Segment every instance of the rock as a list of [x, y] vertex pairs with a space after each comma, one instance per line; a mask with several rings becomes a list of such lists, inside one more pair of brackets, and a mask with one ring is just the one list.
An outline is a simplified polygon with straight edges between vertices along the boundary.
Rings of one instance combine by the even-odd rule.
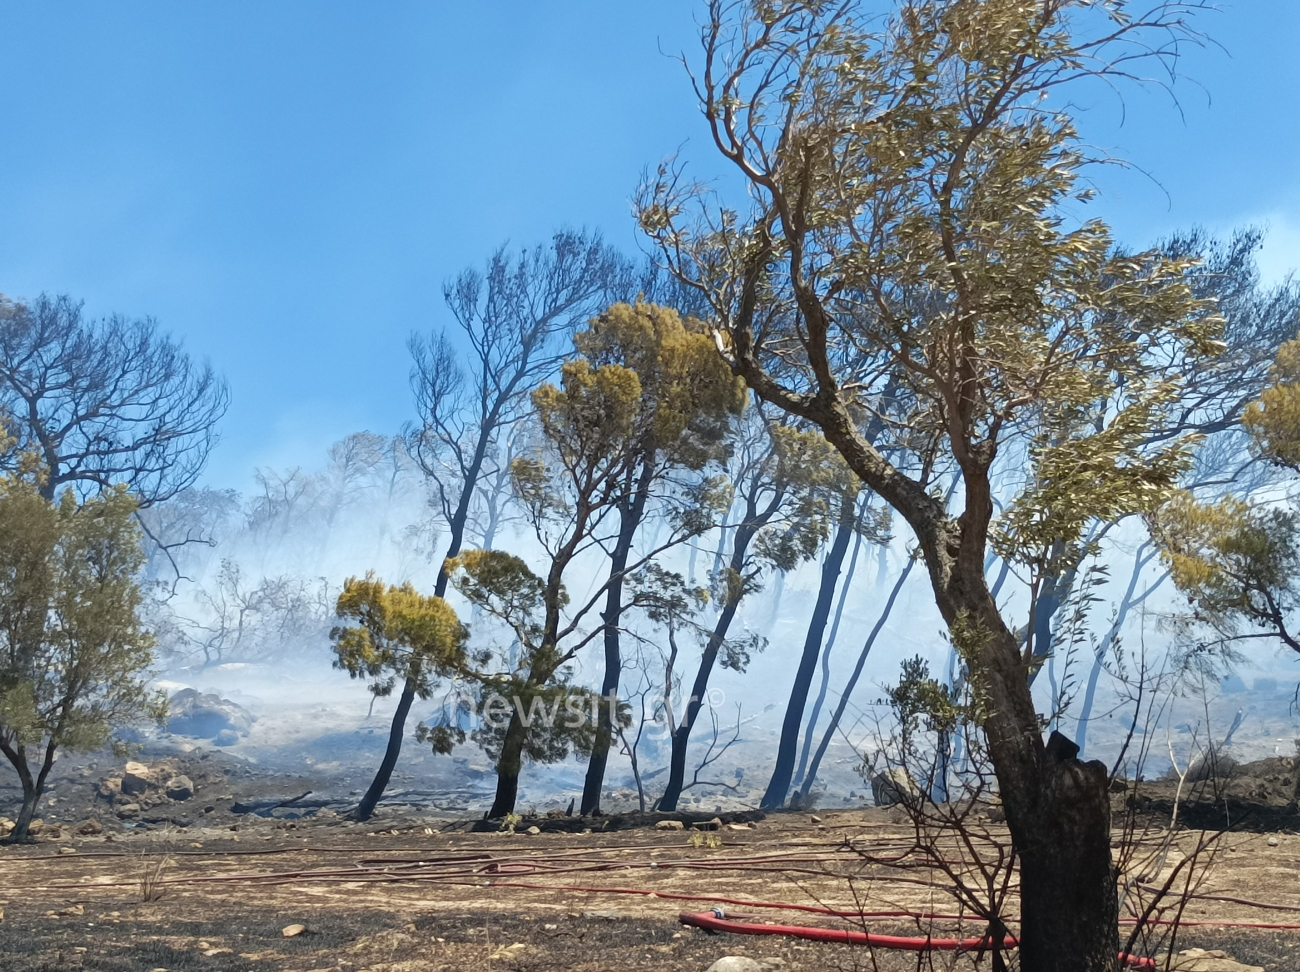
[[28, 825], [28, 834], [33, 837], [37, 836], [44, 830], [45, 826], [43, 819], [39, 818], [33, 818]]
[[1280, 843], [1277, 837], [1269, 837], [1267, 842], [1269, 847], [1277, 847]]
[[719, 817], [715, 817], [707, 821], [697, 821], [693, 823], [693, 829], [712, 831], [720, 830], [722, 826], [722, 822]]
[[[255, 720], [254, 716], [238, 704], [214, 694], [202, 694], [190, 687], [174, 694], [169, 703], [168, 731], [174, 734], [206, 739], [217, 737], [226, 732], [238, 733], [247, 731]], [[230, 745], [218, 741], [217, 745]]]
[[326, 808], [321, 808], [312, 815], [316, 820], [327, 821], [337, 820], [339, 816], [336, 811]]
[[231, 746], [238, 743], [239, 737], [238, 733], [230, 729], [226, 729], [218, 733], [213, 739], [214, 745], [221, 746]]
[[747, 831], [752, 829], [748, 823], [731, 823], [727, 825], [727, 829], [735, 831]]
[[0, 837], [5, 836], [12, 831], [16, 824], [14, 820], [0, 816]]
[[172, 778], [167, 784], [165, 790], [166, 795], [170, 800], [185, 801], [194, 795], [194, 786], [189, 777], [182, 775]]
[[75, 917], [84, 915], [85, 909], [83, 904], [77, 904], [63, 909], [56, 912], [59, 917]]
[[135, 803], [127, 803], [118, 808], [116, 812], [119, 818], [129, 818], [137, 816], [141, 810], [140, 805]]
[[659, 820], [655, 825], [656, 831], [677, 831], [684, 830], [684, 825], [681, 820]]
[[774, 958], [759, 960], [744, 956], [726, 956], [716, 961], [708, 968], [707, 972], [774, 972], [784, 966], [784, 961], [778, 958]]
[[109, 800], [113, 799], [121, 794], [122, 779], [118, 777], [111, 777], [105, 779], [98, 784], [97, 793], [99, 797]]
[[534, 825], [526, 829], [525, 833], [529, 835], [537, 835], [541, 834], [540, 828]]
[[306, 927], [301, 924], [291, 924], [283, 927], [281, 933], [283, 937], [288, 938], [299, 936], [307, 931]]
[[[1167, 966], [1173, 972], [1265, 972], [1264, 967], [1241, 964], [1230, 958], [1222, 950], [1204, 950], [1197, 947], [1179, 952]], [[1167, 956], [1162, 954], [1156, 958], [1157, 968], [1165, 968]]]
[[814, 824], [822, 824], [822, 818], [817, 815], [810, 815], [810, 822]]
[[70, 846], [63, 846], [58, 849], [58, 854], [62, 855], [66, 855], [75, 854], [76, 850]]
[[915, 799], [920, 797], [920, 790], [905, 769], [895, 767], [876, 774], [871, 781], [873, 802], [878, 806], [891, 806], [901, 803], [906, 799]]
[[75, 831], [78, 835], [85, 836], [93, 836], [101, 834], [103, 829], [101, 824], [97, 820], [91, 819], [87, 819], [82, 822], [76, 827]]
[[149, 768], [144, 764], [132, 761], [126, 764], [120, 785], [121, 794], [136, 796], [144, 794], [148, 788], [151, 774]]

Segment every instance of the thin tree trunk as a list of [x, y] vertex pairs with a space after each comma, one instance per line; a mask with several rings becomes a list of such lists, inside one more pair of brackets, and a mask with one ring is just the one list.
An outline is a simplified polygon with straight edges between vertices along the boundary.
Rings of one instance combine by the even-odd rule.
[[527, 729], [523, 724], [522, 718], [518, 707], [516, 707], [508, 726], [497, 767], [498, 782], [494, 801], [488, 815], [490, 819], [500, 818], [514, 812], [517, 800], [518, 784], [522, 766], [522, 755]]
[[789, 790], [798, 746], [798, 736], [806, 705], [808, 692], [814, 676], [840, 573], [854, 530], [857, 496], [846, 492], [841, 500], [836, 533], [822, 567], [818, 597], [810, 621], [783, 722], [776, 760], [770, 781], [760, 804], [762, 809], [771, 810], [783, 805]]
[[600, 704], [595, 737], [584, 783], [580, 813], [586, 815], [599, 812], [600, 801], [613, 734], [610, 710], [619, 687], [622, 667], [620, 639], [620, 626], [625, 573], [634, 538], [645, 512], [656, 469], [653, 454], [643, 457], [640, 477], [630, 503], [620, 507], [620, 530], [611, 556], [609, 582], [605, 609], [602, 615], [605, 669], [602, 684], [602, 696], [609, 701]]
[[1134, 598], [1137, 584], [1144, 569], [1155, 556], [1154, 552], [1143, 557], [1149, 545], [1145, 542], [1137, 551], [1129, 582], [1116, 613], [1114, 622], [1097, 646], [1077, 724], [1075, 741], [1082, 752], [1086, 752], [1086, 743], [1090, 717], [1094, 704], [1096, 691], [1106, 655], [1121, 630], [1131, 609], [1162, 584], [1168, 573], [1162, 574], [1141, 597]]
[[[690, 733], [707, 696], [708, 683], [720, 650], [739, 605], [739, 598], [728, 598], [706, 644], [686, 707], [675, 730], [671, 734], [671, 750], [668, 780], [665, 791], [657, 803], [657, 809], [664, 811], [676, 811], [684, 782], [686, 759]], [[743, 566], [748, 546], [758, 528], [753, 522], [744, 524], [737, 530], [730, 566], [738, 573]]]
[[26, 746], [19, 745], [0, 744], [0, 749], [14, 767], [23, 789], [23, 800], [13, 829], [2, 843], [23, 843], [29, 839], [29, 827], [35, 816], [55, 754], [55, 747], [52, 739], [46, 747], [40, 771], [34, 778], [28, 765]]
[[774, 625], [779, 618], [780, 607], [783, 595], [786, 577], [786, 571], [782, 570], [777, 570], [773, 585], [772, 598], [769, 619], [769, 625]]
[[863, 671], [868, 657], [876, 639], [890, 615], [895, 602], [916, 561], [909, 559], [886, 602], [879, 618], [866, 639], [854, 669], [841, 695], [830, 722], [819, 744], [800, 791], [801, 796], [806, 797], [815, 781], [822, 759], [846, 711], [852, 693]]
[[850, 556], [848, 568], [837, 605], [835, 614], [822, 654], [822, 677], [818, 694], [811, 711], [806, 727], [799, 765], [792, 783], [796, 787], [800, 786], [805, 776], [817, 724], [828, 692], [830, 677], [830, 657], [836, 642], [842, 616], [854, 576], [862, 542], [862, 535], [859, 531], [854, 542], [854, 548]]
[[[418, 672], [406, 679], [390, 728], [390, 733], [384, 756], [369, 787], [352, 815], [353, 819], [363, 821], [370, 819], [390, 780], [400, 754], [407, 720], [419, 683]], [[481, 435], [470, 470], [470, 475], [463, 485], [460, 500], [449, 524], [450, 539], [444, 561], [440, 566], [435, 585], [434, 596], [444, 598], [449, 579], [445, 567], [445, 559], [453, 557], [460, 552], [475, 482], [481, 469], [488, 441], [486, 437]]]

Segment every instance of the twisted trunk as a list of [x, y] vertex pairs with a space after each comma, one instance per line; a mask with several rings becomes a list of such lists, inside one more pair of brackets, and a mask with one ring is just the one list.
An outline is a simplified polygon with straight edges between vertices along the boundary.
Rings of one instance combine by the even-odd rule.
[[49, 773], [53, 763], [56, 748], [52, 738], [46, 746], [40, 769], [34, 777], [28, 764], [26, 746], [0, 741], [0, 750], [8, 759], [19, 777], [23, 792], [23, 800], [13, 829], [5, 839], [3, 843], [21, 843], [29, 840], [29, 827], [35, 815]]

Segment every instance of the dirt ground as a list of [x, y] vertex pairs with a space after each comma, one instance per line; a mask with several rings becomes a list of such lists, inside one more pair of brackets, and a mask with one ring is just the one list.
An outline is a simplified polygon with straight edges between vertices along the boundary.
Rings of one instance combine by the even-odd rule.
[[[957, 908], [934, 869], [907, 862], [912, 832], [897, 810], [868, 809], [820, 814], [782, 814], [713, 831], [626, 829], [610, 832], [476, 833], [443, 817], [382, 814], [367, 824], [308, 817], [290, 821], [246, 815], [231, 823], [143, 827], [82, 837], [66, 827], [31, 844], [0, 847], [0, 966], [6, 972], [52, 970], [264, 972], [322, 970], [388, 972], [663, 969], [702, 972], [723, 955], [747, 956], [786, 972], [835, 969], [989, 968], [968, 954], [887, 952], [786, 938], [712, 934], [680, 924], [678, 914], [720, 907], [737, 920], [848, 928], [832, 916], [741, 906], [719, 900], [780, 902], [858, 910], [953, 913]], [[1194, 926], [1199, 921], [1300, 925], [1300, 835], [1233, 833], [1221, 837], [1185, 911], [1175, 948], [1221, 949], [1239, 961], [1281, 972], [1300, 969], [1300, 931]], [[873, 933], [980, 935], [978, 922], [879, 918], [868, 923]], [[1183, 831], [1146, 882], [1155, 887], [1195, 847], [1200, 831]], [[282, 928], [305, 925], [303, 934], [284, 938]], [[1160, 836], [1154, 829], [1147, 842], [1157, 849]]]

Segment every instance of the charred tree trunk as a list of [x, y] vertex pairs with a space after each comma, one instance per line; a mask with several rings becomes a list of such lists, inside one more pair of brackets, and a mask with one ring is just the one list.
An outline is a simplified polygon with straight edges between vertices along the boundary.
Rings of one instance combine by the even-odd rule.
[[989, 702], [983, 725], [1011, 836], [1021, 862], [1021, 968], [1027, 972], [1098, 972], [1116, 969], [1119, 945], [1116, 881], [1110, 850], [1110, 811], [1106, 765], [1098, 761], [1084, 763], [1077, 759], [1078, 747], [1057, 732], [1044, 745], [1027, 678], [1028, 659], [1022, 657], [1019, 638], [1002, 622], [977, 564], [971, 574], [953, 573], [947, 592], [958, 596], [939, 606], [950, 609], [966, 655], [974, 660], [972, 677]]
[[678, 726], [671, 736], [671, 750], [668, 780], [665, 791], [658, 802], [657, 809], [661, 811], [676, 811], [683, 787], [689, 738], [694, 724], [707, 697], [708, 682], [722, 643], [736, 612], [738, 601], [733, 600], [728, 603], [719, 617], [702, 656], [686, 709]]
[[801, 795], [806, 797], [815, 781], [820, 764], [848, 706], [851, 695], [862, 673], [875, 641], [891, 613], [895, 602], [916, 561], [909, 560], [889, 596], [879, 618], [865, 641], [854, 670], [844, 688], [830, 722], [820, 741], [800, 790]]
[[1011, 830], [1020, 858], [1021, 888], [1021, 919], [1020, 952], [1021, 968], [1029, 972], [1093, 972], [1116, 969], [1119, 964], [1118, 904], [1110, 844], [1110, 810], [1107, 767], [1099, 761], [1083, 762], [1077, 758], [1077, 746], [1056, 732], [1045, 748], [1045, 761], [1034, 787], [1034, 800], [1027, 812], [1020, 808]]
[[806, 635], [802, 653], [784, 718], [774, 770], [760, 805], [763, 810], [777, 809], [784, 804], [789, 790], [798, 748], [798, 739], [808, 695], [821, 651], [822, 640], [829, 618], [835, 592], [856, 519], [856, 494], [846, 491], [841, 501], [835, 538], [822, 566], [819, 593]]
[[[389, 783], [401, 751], [406, 722], [419, 685], [417, 672], [416, 677], [407, 677], [390, 728], [390, 733], [384, 756], [369, 787], [351, 816], [357, 821], [369, 820]], [[488, 444], [487, 435], [482, 435], [477, 445], [471, 468], [471, 475], [463, 486], [460, 499], [449, 524], [450, 536], [446, 558], [453, 557], [460, 553], [475, 483], [481, 470]], [[435, 597], [444, 597], [449, 580], [444, 564], [440, 565], [434, 591]]]
[[1086, 753], [1088, 728], [1100, 675], [1108, 652], [1121, 631], [1130, 611], [1160, 586], [1168, 575], [1167, 570], [1141, 595], [1135, 597], [1138, 582], [1144, 569], [1156, 555], [1154, 550], [1148, 553], [1149, 545], [1145, 542], [1138, 550], [1128, 585], [1116, 613], [1115, 619], [1105, 636], [1097, 645], [1076, 727], [1075, 740], [1081, 751]]
[[517, 706], [507, 728], [497, 768], [498, 782], [493, 804], [488, 814], [489, 818], [499, 818], [514, 812], [517, 799], [519, 777], [521, 772], [523, 751], [527, 730]]
[[[690, 696], [680, 722], [671, 735], [671, 750], [668, 780], [665, 791], [656, 804], [659, 811], [675, 811], [683, 789], [688, 745], [691, 731], [707, 696], [708, 684], [720, 650], [739, 605], [740, 596], [733, 596], [728, 598], [709, 638], [699, 664]], [[730, 566], [738, 575], [743, 568], [749, 545], [757, 531], [759, 525], [748, 521], [737, 530]]]
[[849, 556], [849, 566], [842, 586], [833, 621], [822, 652], [821, 677], [818, 694], [813, 704], [806, 726], [799, 764], [792, 782], [795, 787], [800, 786], [806, 774], [817, 724], [829, 690], [830, 674], [830, 657], [837, 640], [837, 635], [854, 576], [862, 542], [862, 535], [859, 531], [855, 537], [853, 550]]
[[23, 800], [13, 830], [1, 843], [23, 843], [29, 839], [29, 827], [35, 816], [48, 774], [54, 761], [55, 748], [52, 740], [47, 746], [39, 772], [34, 777], [28, 764], [26, 746], [0, 742], [0, 750], [9, 760], [19, 777], [23, 792]]
[[[620, 508], [620, 530], [611, 556], [610, 577], [605, 609], [602, 615], [605, 669], [602, 684], [602, 696], [608, 700], [615, 698], [619, 687], [622, 667], [620, 629], [625, 572], [634, 538], [644, 515], [655, 473], [655, 463], [652, 455], [643, 458], [639, 480], [630, 502]], [[585, 779], [580, 811], [583, 816], [598, 812], [613, 732], [610, 704], [601, 704], [599, 710], [596, 733]]]

